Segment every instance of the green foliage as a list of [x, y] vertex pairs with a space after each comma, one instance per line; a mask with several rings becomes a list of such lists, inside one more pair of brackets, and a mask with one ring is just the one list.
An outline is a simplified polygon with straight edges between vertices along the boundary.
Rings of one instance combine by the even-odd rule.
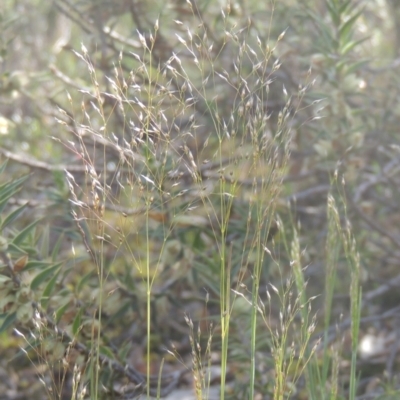
[[[359, 334], [363, 334], [360, 281], [367, 287], [375, 284], [364, 277], [388, 279], [396, 273], [398, 238], [397, 175], [399, 110], [396, 65], [385, 64], [393, 34], [387, 20], [392, 16], [395, 29], [399, 24], [380, 2], [337, 0], [295, 2], [291, 0], [264, 2], [157, 1], [57, 0], [50, 2], [4, 2], [0, 23], [1, 155], [10, 159], [7, 169], [1, 164], [0, 205], [0, 291], [1, 333], [10, 340], [4, 346], [5, 358], [21, 345], [34, 365], [47, 365], [42, 382], [53, 382], [40, 390], [50, 398], [135, 398], [141, 391], [158, 398], [181, 383], [181, 364], [190, 367], [197, 399], [204, 398], [219, 379], [220, 398], [354, 398], [364, 367], [357, 359]], [[211, 377], [216, 357], [221, 371], [217, 378]], [[11, 368], [25, 375], [19, 360]], [[387, 275], [382, 278], [376, 266], [383, 264]], [[339, 338], [347, 334], [351, 340], [342, 345]], [[173, 369], [176, 379], [163, 372]], [[235, 375], [235, 382], [229, 382], [230, 371]], [[369, 302], [362, 311], [369, 314]]]
[[[9, 212], [5, 217], [1, 216], [1, 258], [2, 262], [0, 278], [1, 286], [1, 313], [3, 319], [0, 332], [7, 330], [16, 323], [26, 327], [32, 326], [36, 301], [40, 300], [41, 294], [40, 285], [49, 279], [55, 269], [60, 267], [61, 263], [53, 265], [49, 263], [34, 260], [35, 255], [32, 250], [28, 236], [33, 233], [34, 228], [40, 220], [35, 221], [22, 230], [15, 229], [15, 224], [26, 208], [27, 203]], [[2, 212], [6, 209], [9, 200], [17, 196], [28, 176], [17, 179], [11, 180], [1, 185], [0, 190], [0, 196], [2, 200]], [[2, 175], [5, 175], [5, 162], [0, 169]], [[44, 266], [48, 268], [43, 270]]]

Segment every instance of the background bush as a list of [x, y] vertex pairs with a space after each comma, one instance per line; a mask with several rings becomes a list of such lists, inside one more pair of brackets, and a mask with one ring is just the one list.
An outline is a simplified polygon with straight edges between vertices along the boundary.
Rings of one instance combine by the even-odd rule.
[[[218, 385], [230, 398], [325, 398], [395, 396], [397, 389], [397, 348], [396, 333], [399, 234], [397, 225], [398, 159], [398, 17], [396, 1], [355, 1], [333, 0], [250, 2], [66, 1], [5, 1], [1, 14], [0, 151], [3, 159], [0, 209], [2, 213], [1, 255], [2, 375], [12, 377], [1, 384], [9, 399], [29, 392], [30, 398], [134, 397], [143, 391], [149, 395], [174, 393], [178, 385], [194, 386], [197, 398], [207, 398], [207, 389]], [[359, 295], [360, 285], [363, 289], [362, 311]]]

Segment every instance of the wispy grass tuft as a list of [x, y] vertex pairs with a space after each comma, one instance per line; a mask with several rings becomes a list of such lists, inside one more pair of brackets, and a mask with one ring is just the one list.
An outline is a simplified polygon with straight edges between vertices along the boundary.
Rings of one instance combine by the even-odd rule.
[[[159, 24], [158, 20], [148, 40], [138, 32], [142, 53], [133, 54], [133, 69], [126, 75], [121, 66], [124, 60], [122, 54], [113, 77], [105, 76], [110, 92], [100, 90], [99, 76], [85, 47], [76, 56], [87, 66], [94, 90], [83, 95], [81, 123], [73, 116], [75, 142], [65, 143], [81, 160], [86, 170], [84, 185], [67, 173], [76, 223], [82, 235], [86, 249], [96, 266], [98, 281], [97, 306], [93, 313], [91, 372], [91, 396], [97, 399], [99, 383], [99, 358], [105, 289], [115, 276], [111, 263], [106, 260], [106, 252], [112, 260], [122, 256], [132, 268], [130, 278], [139, 277], [145, 284], [146, 355], [147, 397], [151, 392], [152, 324], [152, 306], [155, 294], [163, 284], [162, 278], [175, 260], [183, 267], [181, 252], [189, 263], [198, 257], [198, 250], [176, 239], [185, 228], [189, 234], [197, 224], [208, 233], [198, 231], [200, 247], [209, 246], [211, 258], [218, 264], [216, 293], [218, 297], [221, 350], [221, 400], [224, 396], [230, 347], [231, 319], [239, 289], [246, 277], [250, 277], [251, 311], [249, 397], [254, 398], [257, 366], [256, 358], [260, 311], [265, 323], [268, 318], [260, 308], [260, 288], [268, 258], [272, 256], [268, 244], [274, 224], [276, 207], [290, 155], [293, 122], [311, 82], [307, 81], [296, 94], [289, 94], [283, 85], [281, 96], [284, 105], [276, 114], [268, 109], [272, 85], [276, 91], [275, 76], [281, 64], [273, 55], [284, 35], [284, 31], [273, 45], [258, 38], [254, 40], [248, 36], [248, 26], [236, 31], [223, 14], [225, 29], [225, 44], [216, 54], [212, 49], [205, 30], [188, 28], [184, 35], [176, 34], [182, 50], [173, 54], [164, 64], [154, 64], [153, 55]], [[278, 377], [275, 395], [281, 399], [285, 392], [287, 368], [292, 368], [293, 359], [286, 365], [285, 347], [288, 330], [297, 311], [289, 310], [282, 320], [279, 336], [272, 330]], [[192, 342], [197, 397], [201, 398], [206, 380], [202, 373], [199, 344]], [[304, 308], [307, 303], [300, 265], [297, 258], [293, 270], [300, 297], [294, 307]], [[239, 240], [243, 247], [237, 250], [235, 226], [239, 204], [244, 213], [244, 237]], [[217, 63], [223, 51], [231, 51], [235, 56], [230, 72]], [[301, 355], [311, 334], [306, 314], [302, 314], [304, 330]], [[112, 118], [123, 118], [125, 129], [117, 134], [111, 130]], [[98, 145], [91, 149], [85, 144], [87, 135]], [[285, 292], [282, 301], [290, 305], [289, 292]], [[106, 112], [105, 101], [115, 105]], [[114, 284], [128, 290], [120, 280]], [[304, 367], [296, 366], [296, 377]], [[234, 281], [236, 287], [233, 297], [231, 291]], [[200, 72], [201, 79], [192, 77]]]

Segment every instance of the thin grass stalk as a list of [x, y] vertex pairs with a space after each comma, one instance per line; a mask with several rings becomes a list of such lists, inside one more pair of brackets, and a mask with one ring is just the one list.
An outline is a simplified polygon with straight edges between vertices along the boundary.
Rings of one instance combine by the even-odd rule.
[[[357, 380], [356, 373], [356, 369], [358, 346], [359, 327], [361, 314], [362, 291], [360, 285], [360, 279], [359, 272], [360, 268], [359, 261], [359, 255], [355, 247], [355, 243], [354, 239], [349, 237], [349, 243], [351, 243], [347, 250], [346, 255], [350, 261], [351, 273], [351, 284], [350, 288], [351, 308], [351, 346], [352, 350], [351, 363], [350, 378], [349, 399], [352, 400], [356, 398]], [[346, 235], [350, 235], [350, 231], [348, 231]]]
[[339, 369], [339, 361], [340, 363], [339, 356], [339, 351], [335, 349], [333, 351], [334, 353], [332, 359], [332, 364], [331, 383], [330, 388], [331, 386], [330, 393], [330, 400], [336, 400], [338, 397], [338, 389]]
[[[102, 192], [102, 203], [98, 211], [100, 214], [100, 235], [101, 239], [100, 244], [100, 273], [99, 296], [98, 319], [96, 345], [96, 400], [97, 400], [98, 396], [99, 381], [100, 367], [100, 354], [101, 332], [102, 317], [103, 299], [104, 277], [105, 257], [104, 259], [105, 251], [104, 245], [105, 237], [104, 239], [105, 231], [105, 224], [101, 222], [104, 212], [104, 205], [106, 202], [106, 192], [104, 189]], [[103, 171], [106, 171], [106, 147], [107, 146], [103, 145]], [[103, 174], [103, 188], [107, 188], [106, 179], [106, 174]], [[106, 128], [106, 121], [103, 119], [104, 127]], [[106, 130], [104, 128], [104, 135], [106, 135]]]
[[[356, 367], [358, 347], [359, 328], [361, 315], [361, 310], [362, 292], [360, 284], [360, 265], [359, 254], [356, 248], [356, 243], [354, 238], [352, 235], [349, 221], [347, 219], [347, 226], [345, 232], [343, 233], [345, 246], [345, 254], [349, 262], [351, 277], [350, 293], [351, 305], [351, 344], [352, 350], [351, 363], [350, 378], [349, 399], [352, 400], [356, 398], [357, 381], [356, 372]], [[345, 216], [347, 216], [346, 204], [344, 195], [342, 195]]]
[[[224, 400], [225, 391], [226, 375], [229, 338], [229, 332], [230, 312], [229, 308], [230, 298], [230, 278], [228, 269], [226, 264], [226, 230], [229, 217], [229, 204], [227, 208], [224, 192], [225, 193], [226, 182], [222, 179], [220, 181], [220, 197], [221, 217], [220, 228], [221, 234], [220, 241], [221, 239], [220, 258], [220, 283], [221, 303], [220, 307], [221, 313], [221, 345], [222, 349], [221, 358], [221, 400]], [[220, 159], [222, 162], [222, 147], [221, 140], [219, 145], [220, 153]]]
[[[325, 387], [328, 379], [328, 375], [331, 358], [328, 353], [328, 329], [330, 325], [334, 291], [336, 283], [337, 269], [338, 260], [340, 247], [340, 243], [338, 239], [340, 236], [340, 230], [338, 233], [338, 228], [340, 228], [340, 219], [337, 207], [333, 196], [329, 193], [327, 201], [328, 234], [326, 244], [326, 265], [325, 284], [324, 315], [324, 330], [323, 355], [322, 372], [320, 378], [320, 386]], [[337, 382], [333, 383], [336, 388], [337, 392]], [[325, 398], [325, 393], [320, 394]], [[331, 379], [335, 379], [333, 375]]]
[[258, 296], [256, 295], [259, 285], [255, 282], [257, 278], [253, 278], [252, 297], [252, 302], [251, 325], [251, 348], [250, 371], [249, 394], [249, 398], [254, 398], [255, 373], [256, 372], [255, 359], [256, 336], [257, 318], [257, 308]]
[[254, 398], [256, 363], [256, 347], [257, 339], [256, 335], [257, 331], [257, 316], [259, 312], [259, 305], [258, 307], [260, 283], [264, 256], [264, 251], [263, 244], [268, 235], [268, 231], [270, 227], [270, 222], [266, 224], [264, 220], [266, 216], [272, 217], [272, 212], [263, 209], [263, 201], [257, 209], [258, 216], [257, 227], [256, 249], [257, 257], [254, 268], [252, 287], [251, 330], [251, 356], [250, 371], [249, 394], [249, 398]]
[[346, 228], [342, 232], [342, 239], [346, 258], [348, 262], [351, 277], [350, 290], [351, 312], [351, 363], [349, 389], [349, 399], [354, 400], [356, 397], [357, 383], [356, 368], [358, 348], [359, 342], [358, 342], [361, 313], [362, 292], [360, 284], [360, 261], [359, 254], [356, 247], [356, 243], [351, 231], [351, 226], [349, 221], [347, 218], [347, 212], [344, 189], [345, 182], [343, 180], [340, 188], [342, 191], [340, 195], [344, 210], [344, 214], [346, 219]]
[[[272, 214], [268, 208], [264, 210], [263, 205], [265, 200], [261, 200], [257, 207], [257, 228], [256, 245], [255, 245], [257, 257], [256, 262], [254, 267], [252, 287], [252, 300], [251, 331], [251, 357], [249, 391], [249, 398], [254, 398], [256, 363], [256, 345], [257, 339], [256, 335], [257, 331], [257, 316], [259, 312], [258, 304], [260, 283], [262, 268], [264, 257], [264, 252], [263, 245], [266, 240], [262, 240], [267, 237]], [[268, 183], [265, 187], [263, 182], [261, 189], [263, 193], [265, 188], [265, 195], [269, 196], [268, 189]], [[267, 232], [262, 235], [263, 229], [263, 224]], [[269, 218], [269, 222], [266, 223], [265, 218]], [[254, 189], [256, 190], [256, 185]]]
[[[207, 359], [207, 375], [206, 375], [204, 384], [207, 391], [206, 399], [209, 399], [210, 391], [211, 379], [211, 375], [212, 359], [211, 354], [212, 334], [212, 326], [210, 326], [209, 332], [209, 336], [208, 338], [206, 351]], [[207, 300], [206, 303], [207, 305]]]
[[146, 365], [147, 383], [146, 387], [147, 393], [147, 398], [151, 397], [150, 396], [150, 359], [151, 327], [151, 289], [150, 266], [150, 255], [149, 220], [149, 208], [147, 204], [145, 214], [146, 236], [146, 304], [146, 316], [147, 314], [146, 327], [147, 334], [146, 343], [147, 347], [146, 352]]
[[[151, 199], [146, 197], [145, 215], [146, 237], [146, 313], [147, 317], [146, 322], [146, 334], [147, 338], [146, 342], [146, 367], [147, 383], [146, 385], [147, 399], [150, 399], [150, 387], [151, 367], [150, 363], [151, 357], [151, 294], [153, 279], [151, 278], [150, 263], [150, 257], [151, 253], [149, 232], [150, 228], [150, 221], [149, 214], [151, 206]], [[149, 53], [149, 67], [146, 71], [148, 80], [147, 92], [148, 98], [148, 104], [146, 110], [145, 122], [143, 127], [146, 137], [146, 163], [150, 156], [150, 142], [149, 138], [150, 122], [151, 120], [150, 115], [152, 108], [152, 100], [153, 98], [152, 93], [153, 77], [152, 64], [153, 58], [151, 53], [155, 42], [153, 40], [151, 46], [149, 49], [143, 37], [139, 32], [140, 40], [144, 50], [144, 60], [147, 50]]]
[[[295, 228], [291, 248], [291, 256], [294, 278], [300, 301], [301, 323], [301, 341], [305, 340], [308, 336], [309, 320], [309, 313], [307, 305], [309, 301], [308, 301], [306, 293], [306, 284], [301, 266], [301, 257], [299, 240], [297, 231]], [[315, 379], [315, 372], [312, 367], [311, 363], [307, 363], [306, 369], [308, 378], [307, 383], [311, 397], [311, 399], [317, 399], [317, 383]], [[305, 359], [309, 359], [311, 356], [311, 351], [306, 343], [300, 343], [306, 346], [305, 353]]]
[[[257, 318], [258, 310], [258, 304], [259, 282], [260, 269], [259, 250], [257, 253], [257, 259], [255, 269], [253, 276], [252, 291], [251, 326], [251, 354], [249, 392], [249, 398], [254, 398], [255, 375], [256, 369], [255, 361], [256, 345]], [[257, 243], [257, 248], [259, 245], [259, 236], [258, 234]]]
[[161, 396], [162, 377], [162, 372], [164, 364], [164, 357], [161, 361], [161, 364], [159, 369], [157, 385], [157, 400], [159, 400]]
[[[104, 276], [104, 241], [105, 227], [102, 219], [104, 212], [104, 206], [107, 194], [105, 188], [107, 187], [106, 182], [106, 174], [103, 174], [103, 188], [100, 200], [96, 185], [92, 182], [92, 193], [94, 205], [95, 220], [97, 221], [97, 235], [100, 240], [99, 253], [99, 257], [97, 261], [97, 271], [99, 282], [98, 309], [97, 311], [98, 317], [94, 314], [91, 334], [92, 342], [92, 351], [90, 368], [92, 377], [91, 382], [91, 386], [90, 397], [95, 400], [99, 399], [98, 398], [100, 367], [100, 350], [101, 328], [103, 300]], [[104, 116], [104, 111], [102, 107], [101, 95], [96, 74], [95, 69], [87, 53], [87, 50], [83, 44], [82, 49], [84, 56], [84, 60], [86, 61], [91, 78], [95, 88], [95, 93], [98, 105], [98, 113], [102, 119], [103, 127], [103, 139], [107, 138], [106, 120]], [[106, 170], [106, 146], [103, 144], [103, 170]], [[90, 173], [93, 181], [97, 177], [96, 172], [93, 167], [93, 172]]]
[[357, 383], [356, 368], [357, 360], [358, 342], [358, 338], [360, 318], [362, 296], [362, 292], [359, 286], [359, 282], [358, 278], [354, 276], [352, 279], [352, 284], [353, 288], [357, 286], [357, 289], [352, 289], [351, 292], [353, 292], [354, 299], [352, 299], [352, 313], [351, 317], [352, 321], [352, 352], [351, 363], [350, 380], [349, 399], [352, 400], [356, 398]]

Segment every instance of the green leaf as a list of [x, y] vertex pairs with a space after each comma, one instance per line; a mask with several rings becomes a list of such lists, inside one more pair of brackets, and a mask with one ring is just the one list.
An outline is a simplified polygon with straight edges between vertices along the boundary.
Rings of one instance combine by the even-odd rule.
[[54, 287], [57, 281], [58, 276], [60, 269], [53, 277], [46, 286], [43, 292], [41, 300], [41, 304], [43, 308], [47, 308], [47, 304]]
[[62, 263], [57, 263], [39, 273], [32, 281], [30, 286], [32, 290], [35, 290], [52, 275], [56, 271], [61, 267]]
[[347, 0], [349, 1], [343, 3], [339, 8], [339, 11], [338, 9], [339, 14], [343, 14], [348, 13], [352, 10], [350, 9], [355, 7], [350, 7], [351, 5], [351, 0]]
[[101, 354], [112, 360], [116, 359], [114, 354], [110, 349], [110, 348], [104, 346], [100, 346], [99, 349]]
[[345, 55], [358, 45], [368, 39], [368, 37], [367, 37], [354, 41], [349, 41], [345, 46], [341, 47], [340, 51], [341, 55]]
[[339, 29], [339, 34], [340, 42], [344, 45], [349, 41], [352, 35], [352, 29], [356, 21], [360, 16], [362, 14], [364, 10], [362, 9], [350, 18], [345, 22], [342, 25]]
[[2, 325], [0, 328], [0, 334], [7, 330], [14, 322], [16, 319], [16, 312], [14, 312], [12, 313], [7, 315], [7, 316], [4, 320]]
[[7, 205], [8, 201], [12, 196], [12, 194], [11, 194], [8, 196], [1, 199], [3, 200], [0, 200], [0, 212], [3, 212], [5, 206]]
[[46, 224], [40, 236], [40, 249], [39, 254], [40, 254], [42, 258], [47, 258], [48, 254], [49, 256], [49, 251], [50, 233], [49, 226]]
[[116, 312], [111, 315], [108, 321], [108, 324], [110, 324], [114, 321], [117, 321], [121, 319], [119, 318], [123, 318], [123, 315], [127, 313], [131, 307], [131, 302], [127, 302], [121, 306]]
[[361, 68], [362, 66], [366, 65], [371, 61], [367, 59], [366, 59], [350, 64], [349, 66], [345, 71], [347, 75], [348, 75], [355, 72]]
[[32, 174], [28, 174], [17, 179], [13, 179], [6, 182], [0, 185], [0, 199], [2, 200], [6, 197], [10, 195], [12, 196], [14, 194], [18, 191], [23, 184], [31, 175]]
[[83, 312], [83, 308], [81, 307], [78, 312], [74, 319], [72, 326], [72, 331], [75, 337], [78, 334], [81, 326], [81, 319]]
[[307, 13], [316, 25], [320, 33], [320, 37], [319, 38], [322, 44], [316, 43], [316, 45], [322, 53], [328, 53], [333, 51], [336, 47], [335, 43], [335, 39], [333, 36], [333, 32], [332, 28], [321, 19], [321, 16], [315, 13], [310, 10], [307, 10]]
[[58, 324], [64, 314], [70, 305], [70, 301], [67, 302], [56, 311], [55, 316], [55, 323]]
[[58, 255], [62, 244], [64, 240], [64, 234], [60, 234], [58, 239], [56, 243], [54, 244], [53, 249], [51, 254], [51, 258], [53, 262], [57, 260], [58, 259]]
[[4, 252], [5, 251], [8, 249], [8, 242], [6, 238], [0, 235], [0, 251]]
[[12, 242], [12, 243], [16, 245], [20, 245], [37, 224], [39, 223], [41, 219], [39, 219], [33, 222], [15, 236]]
[[36, 269], [43, 269], [51, 266], [55, 263], [32, 260], [33, 261], [28, 261], [24, 269], [24, 271]]
[[64, 171], [54, 171], [53, 173], [53, 177], [55, 185], [59, 192], [65, 192], [65, 188], [66, 184], [65, 179], [65, 175]]
[[0, 174], [2, 174], [4, 172], [8, 162], [8, 158], [0, 167]]
[[1, 225], [1, 227], [0, 229], [3, 229], [16, 220], [19, 216], [25, 209], [27, 207], [28, 203], [27, 203], [22, 206], [18, 208], [9, 214], [4, 220]]
[[338, 46], [338, 41], [334, 38], [332, 30], [326, 25], [324, 23], [320, 23], [319, 25], [321, 45], [324, 51], [324, 53], [330, 53], [335, 52]]
[[88, 280], [92, 278], [94, 274], [94, 272], [95, 271], [91, 270], [84, 276], [82, 278], [78, 283], [76, 286], [76, 288], [75, 292], [79, 294], [82, 289]]
[[16, 255], [27, 254], [27, 252], [23, 249], [20, 247], [16, 245], [11, 242], [9, 242], [8, 245], [8, 250], [11, 254]]
[[340, 15], [339, 11], [336, 6], [331, 0], [327, 0], [326, 3], [330, 16], [335, 26], [338, 26], [340, 23]]
[[[336, 64], [335, 67], [338, 72], [341, 72], [346, 65], [348, 64], [348, 60], [347, 60], [343, 58], [344, 59], [340, 59]], [[334, 79], [336, 79], [335, 77]]]
[[27, 175], [18, 179], [4, 183], [4, 184], [0, 185], [0, 212], [2, 212], [9, 199], [18, 192], [23, 184], [28, 178], [31, 175]]

